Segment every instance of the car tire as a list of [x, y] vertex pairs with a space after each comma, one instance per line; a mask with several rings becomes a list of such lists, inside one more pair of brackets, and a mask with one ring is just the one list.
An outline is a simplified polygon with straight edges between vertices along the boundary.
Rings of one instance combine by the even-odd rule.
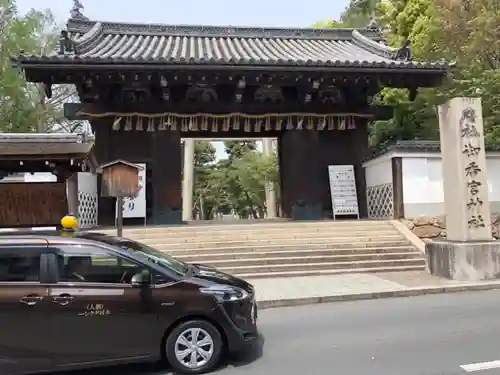
[[[165, 346], [165, 354], [169, 364], [179, 374], [194, 375], [207, 373], [214, 369], [219, 363], [223, 347], [223, 341], [219, 330], [212, 324], [203, 320], [190, 320], [182, 323], [175, 327], [166, 339]], [[195, 340], [192, 336], [197, 334], [198, 336]], [[196, 362], [196, 366], [192, 366], [193, 362]], [[196, 343], [201, 344], [199, 347]]]

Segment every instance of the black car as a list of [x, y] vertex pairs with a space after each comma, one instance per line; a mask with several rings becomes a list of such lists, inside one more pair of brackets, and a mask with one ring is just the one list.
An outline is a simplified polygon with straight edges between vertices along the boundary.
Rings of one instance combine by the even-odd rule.
[[223, 353], [243, 350], [247, 344], [257, 339], [257, 311], [253, 287], [245, 281], [206, 266], [181, 262], [164, 253], [137, 242], [122, 238], [97, 233], [30, 232], [0, 235], [0, 374], [4, 375], [84, 368], [122, 363], [165, 360], [178, 372], [186, 374], [198, 374], [212, 370], [218, 363]]

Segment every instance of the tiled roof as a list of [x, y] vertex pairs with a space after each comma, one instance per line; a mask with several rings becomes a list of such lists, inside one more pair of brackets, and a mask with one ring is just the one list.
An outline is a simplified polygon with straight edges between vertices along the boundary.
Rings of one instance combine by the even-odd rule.
[[82, 137], [76, 134], [56, 133], [0, 133], [0, 159], [3, 158], [17, 156], [32, 156], [49, 155], [53, 156], [70, 155], [86, 155], [92, 150], [92, 143], [82, 143]]
[[0, 159], [15, 157], [24, 157], [29, 159], [31, 157], [43, 157], [52, 158], [57, 157], [78, 156], [85, 157], [92, 149], [92, 144], [88, 143], [66, 143], [48, 141], [43, 143], [39, 142], [6, 143], [0, 145]]
[[44, 143], [48, 142], [53, 143], [82, 143], [82, 135], [78, 134], [68, 133], [8, 133], [0, 132], [0, 145], [4, 143]]
[[114, 63], [141, 64], [173, 64], [257, 66], [271, 66], [350, 67], [383, 68], [398, 68], [447, 69], [444, 63], [436, 63], [401, 61], [396, 59], [397, 50], [383, 44], [378, 33], [372, 30], [336, 29], [291, 29], [236, 27], [123, 24], [72, 19], [68, 23], [68, 31], [76, 44], [77, 54], [63, 54], [43, 58], [32, 56], [19, 58], [21, 62], [89, 63], [98, 64]]

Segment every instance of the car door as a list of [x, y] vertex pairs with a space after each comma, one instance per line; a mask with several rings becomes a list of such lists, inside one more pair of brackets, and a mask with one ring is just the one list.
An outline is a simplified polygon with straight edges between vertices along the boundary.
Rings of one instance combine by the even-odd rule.
[[50, 369], [52, 365], [50, 358], [50, 336], [49, 315], [48, 284], [43, 283], [46, 278], [46, 260], [43, 255], [45, 248], [42, 241], [17, 240], [13, 239], [0, 244], [0, 374], [4, 375], [14, 373], [44, 370]]
[[[51, 321], [53, 328], [53, 339], [52, 344], [57, 352], [55, 359], [56, 366], [64, 366], [90, 362], [99, 363], [145, 358], [159, 351], [159, 339], [157, 312], [148, 293], [143, 288], [130, 285], [131, 275], [140, 271], [145, 267], [106, 248], [95, 245], [67, 245], [51, 246], [52, 255], [51, 269], [55, 275], [57, 282], [50, 286], [49, 294], [52, 301], [51, 310]], [[76, 262], [78, 257], [85, 259], [86, 268], [78, 270], [83, 279], [76, 279], [71, 277], [73, 270], [67, 267]]]

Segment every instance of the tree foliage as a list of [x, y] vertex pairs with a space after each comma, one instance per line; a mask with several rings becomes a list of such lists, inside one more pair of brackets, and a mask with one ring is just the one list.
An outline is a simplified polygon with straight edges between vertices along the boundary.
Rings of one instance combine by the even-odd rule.
[[348, 27], [357, 28], [362, 28], [367, 26], [375, 15], [375, 11], [379, 0], [352, 0], [348, 5], [346, 10], [341, 16], [341, 22]]
[[225, 141], [224, 146], [228, 158], [215, 162], [215, 151], [209, 142], [198, 141], [195, 153], [196, 167], [195, 190], [195, 204], [194, 211], [197, 216], [203, 219], [213, 219], [218, 213], [235, 214], [242, 218], [263, 218], [266, 212], [265, 185], [267, 181], [277, 185], [277, 168], [276, 155], [266, 156], [257, 150], [256, 141]]
[[53, 88], [53, 95], [51, 99], [46, 99], [43, 85], [29, 83], [17, 67], [12, 64], [12, 58], [20, 54], [35, 55], [46, 55], [54, 52], [58, 37], [58, 27], [52, 14], [49, 10], [32, 10], [22, 16], [18, 13], [15, 0], [0, 0], [0, 53], [0, 131], [13, 132], [26, 132], [75, 131], [80, 129], [85, 124], [78, 122], [69, 122], [63, 117], [62, 104], [70, 99], [76, 99], [74, 86], [68, 85], [58, 85]]
[[394, 117], [388, 121], [377, 121], [372, 124], [370, 131], [371, 145], [379, 146], [401, 139], [439, 139], [438, 125], [435, 107], [452, 97], [459, 96], [481, 96], [483, 104], [483, 113], [485, 124], [485, 138], [487, 143], [500, 143], [500, 3], [495, 0], [352, 0], [341, 17], [340, 24], [344, 27], [366, 27], [369, 16], [376, 15], [379, 27], [383, 30], [388, 43], [397, 48], [406, 40], [410, 40], [414, 59], [433, 61], [444, 59], [454, 64], [449, 76], [442, 86], [434, 89], [420, 89], [415, 101], [409, 103], [407, 90], [395, 89], [383, 89], [375, 99], [375, 103], [394, 105]]
[[345, 26], [342, 24], [344, 23], [331, 20], [324, 20], [316, 22], [311, 26], [314, 28], [337, 28], [341, 28]]

